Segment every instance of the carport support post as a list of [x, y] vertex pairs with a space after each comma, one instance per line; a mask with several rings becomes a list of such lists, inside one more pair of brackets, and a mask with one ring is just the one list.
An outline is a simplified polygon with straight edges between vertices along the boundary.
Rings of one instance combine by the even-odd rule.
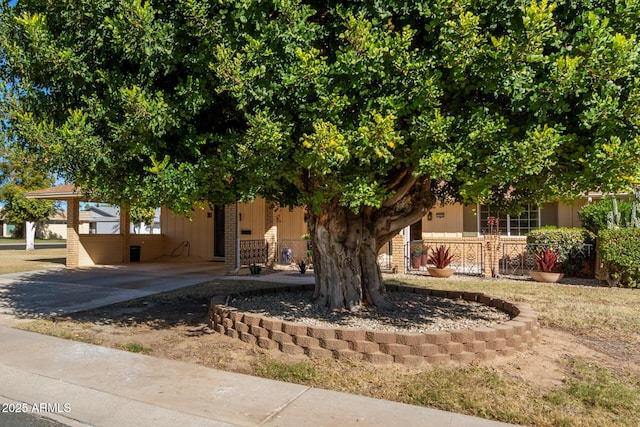
[[125, 202], [120, 203], [120, 233], [122, 238], [123, 263], [130, 263], [130, 216], [129, 205]]
[[224, 265], [226, 274], [232, 274], [238, 271], [240, 267], [239, 242], [239, 234], [238, 229], [239, 225], [238, 218], [238, 208], [237, 203], [224, 205], [225, 225], [225, 233], [224, 237], [225, 251], [225, 260]]
[[66, 200], [67, 206], [67, 229], [66, 252], [66, 266], [74, 268], [79, 266], [80, 239], [79, 236], [79, 213], [80, 211], [78, 198], [71, 198]]

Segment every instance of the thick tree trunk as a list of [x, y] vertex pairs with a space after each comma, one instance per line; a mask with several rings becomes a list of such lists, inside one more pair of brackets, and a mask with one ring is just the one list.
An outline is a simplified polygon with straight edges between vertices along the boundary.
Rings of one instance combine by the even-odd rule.
[[400, 183], [411, 181], [399, 190], [393, 200], [379, 208], [364, 207], [356, 214], [348, 208], [341, 206], [338, 198], [323, 206], [320, 213], [309, 212], [309, 224], [313, 247], [313, 262], [316, 284], [313, 298], [316, 304], [335, 309], [357, 310], [364, 304], [390, 309], [395, 307], [387, 299], [381, 272], [377, 259], [379, 249], [402, 229], [422, 217], [435, 203], [430, 187], [431, 181], [427, 178], [415, 179], [408, 173]]
[[334, 206], [319, 215], [310, 214], [310, 227], [312, 232], [314, 273], [316, 278], [316, 286], [313, 299], [317, 304], [335, 309], [342, 308], [357, 310], [366, 302], [380, 307], [393, 308], [386, 299], [382, 276], [377, 260], [378, 245], [372, 229], [374, 224], [363, 215], [356, 215], [347, 208]]

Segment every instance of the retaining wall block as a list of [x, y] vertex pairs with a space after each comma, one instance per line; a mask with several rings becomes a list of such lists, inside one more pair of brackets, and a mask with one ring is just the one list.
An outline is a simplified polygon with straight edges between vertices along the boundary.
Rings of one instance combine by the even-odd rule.
[[465, 343], [464, 346], [465, 351], [469, 352], [476, 353], [484, 352], [487, 348], [487, 343], [486, 341], [476, 340], [476, 341]]
[[234, 321], [229, 318], [225, 318], [223, 319], [222, 320], [222, 325], [226, 328], [232, 328]]
[[308, 335], [297, 335], [293, 337], [293, 342], [299, 346], [307, 348], [318, 348], [320, 347], [320, 343], [319, 339], [307, 336]]
[[250, 333], [258, 338], [268, 338], [269, 334], [268, 330], [258, 326], [251, 326], [249, 331]]
[[451, 333], [442, 331], [437, 331], [433, 332], [426, 332], [425, 335], [426, 343], [431, 344], [442, 345], [446, 344], [451, 341]]
[[226, 330], [226, 329], [223, 324], [218, 324], [217, 326], [216, 324], [215, 330], [217, 333], [224, 334]]
[[497, 337], [497, 333], [495, 329], [490, 327], [480, 327], [473, 329], [476, 341], [477, 340], [488, 341], [492, 341], [496, 339]]
[[489, 342], [487, 342], [487, 349], [492, 350], [498, 351], [503, 350], [507, 347], [506, 340], [505, 338], [496, 338], [496, 340]]
[[466, 343], [471, 342], [475, 340], [475, 333], [471, 330], [465, 329], [460, 330], [453, 330], [449, 333], [451, 333], [451, 338], [452, 342], [462, 343]]
[[489, 296], [484, 294], [480, 294], [478, 297], [478, 302], [485, 305], [489, 305], [492, 299], [493, 298]]
[[358, 341], [362, 341], [366, 340], [366, 331], [362, 329], [336, 329], [336, 337], [341, 340], [353, 342]]
[[394, 360], [393, 356], [387, 354], [381, 353], [368, 353], [364, 354], [363, 360], [374, 364], [388, 364], [393, 362]]
[[392, 332], [374, 331], [366, 331], [366, 339], [369, 341], [381, 344], [388, 344], [395, 343], [397, 334]]
[[244, 319], [243, 322], [244, 323], [250, 326], [259, 326], [262, 319], [261, 315], [245, 313]]
[[435, 297], [443, 298], [447, 298], [447, 291], [445, 290], [435, 290], [435, 289], [431, 291], [431, 295]]
[[507, 325], [514, 328], [514, 335], [522, 335], [527, 329], [527, 325], [524, 323], [517, 321], [512, 320], [505, 323], [505, 325]]
[[234, 326], [232, 327], [240, 333], [248, 333], [249, 331], [249, 326], [241, 322], [237, 321], [234, 322]]
[[448, 354], [443, 354], [439, 353], [432, 356], [429, 356], [425, 358], [427, 362], [428, 362], [435, 365], [444, 365], [448, 364], [451, 360], [451, 356]]
[[278, 319], [268, 318], [263, 317], [260, 323], [261, 327], [271, 331], [281, 331], [283, 322], [282, 321]]
[[507, 339], [506, 338], [506, 343], [507, 347], [517, 348], [522, 344], [522, 340], [520, 335], [515, 335], [511, 337]]
[[409, 366], [418, 366], [424, 363], [425, 363], [425, 359], [422, 357], [414, 355], [397, 355], [395, 356], [394, 357], [394, 362], [403, 364]]
[[356, 352], [365, 353], [373, 353], [380, 352], [380, 344], [374, 342], [368, 341], [355, 341], [349, 343], [350, 349]]
[[460, 291], [447, 291], [446, 296], [448, 298], [453, 300], [462, 299], [463, 299], [463, 295], [464, 293]]
[[405, 355], [411, 355], [411, 347], [406, 345], [400, 344], [380, 344], [380, 351], [387, 354], [394, 356]]
[[269, 336], [269, 338], [279, 343], [293, 343], [293, 339], [292, 336], [281, 331], [277, 331], [273, 330], [275, 331], [270, 331]]
[[229, 318], [235, 322], [242, 322], [243, 320], [244, 315], [243, 312], [235, 311], [231, 311], [229, 315]]
[[270, 350], [275, 349], [279, 347], [278, 343], [268, 338], [264, 337], [258, 337], [257, 339], [257, 343], [259, 347]]
[[344, 350], [349, 349], [349, 344], [347, 341], [336, 339], [326, 339], [320, 338], [320, 346], [325, 349], [334, 351], [335, 350]]
[[417, 346], [411, 346], [411, 354], [414, 355], [423, 357], [432, 356], [440, 352], [440, 348], [438, 345], [432, 344], [424, 344]]
[[332, 358], [333, 356], [333, 352], [329, 350], [323, 348], [315, 347], [308, 347], [310, 348], [305, 348], [305, 354], [309, 357], [315, 359], [319, 359]]
[[488, 305], [497, 309], [502, 310], [503, 310], [504, 302], [502, 299], [494, 298], [492, 298], [489, 303]]
[[478, 298], [481, 294], [480, 293], [470, 292], [464, 292], [462, 296], [462, 298], [466, 301], [473, 302], [477, 302]]
[[335, 329], [326, 327], [312, 326], [308, 326], [308, 335], [315, 338], [330, 339], [335, 339]]
[[339, 360], [359, 361], [363, 360], [364, 356], [364, 354], [348, 349], [343, 349], [339, 350], [335, 350], [334, 353], [334, 357]]
[[253, 335], [249, 333], [240, 333], [240, 340], [244, 342], [249, 344], [256, 345], [257, 343], [257, 338]]
[[307, 325], [298, 324], [290, 322], [283, 322], [282, 327], [282, 331], [288, 334], [295, 336], [300, 336], [307, 335]]
[[225, 333], [228, 336], [235, 339], [239, 338], [239, 334], [235, 329], [229, 328], [228, 328]]
[[514, 334], [514, 330], [512, 327], [505, 324], [500, 324], [498, 325], [494, 325], [493, 327], [496, 331], [498, 339], [499, 338], [509, 338], [513, 336]]
[[424, 333], [398, 333], [396, 337], [397, 344], [402, 344], [406, 345], [413, 346], [421, 345], [426, 343], [426, 337]]
[[298, 346], [291, 342], [280, 342], [279, 345], [279, 349], [284, 353], [294, 355], [301, 355], [305, 353], [305, 352], [303, 348]]
[[448, 343], [440, 346], [440, 352], [444, 354], [452, 354], [450, 355], [462, 353], [464, 350], [464, 345], [461, 343], [454, 342], [450, 342]]

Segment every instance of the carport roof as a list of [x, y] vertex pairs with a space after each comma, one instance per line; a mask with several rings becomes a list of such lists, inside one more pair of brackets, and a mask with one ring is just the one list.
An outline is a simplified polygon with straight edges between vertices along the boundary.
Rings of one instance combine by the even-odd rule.
[[81, 192], [81, 189], [72, 184], [65, 184], [25, 193], [25, 197], [35, 199], [48, 199], [53, 200], [76, 199], [87, 199], [86, 195]]

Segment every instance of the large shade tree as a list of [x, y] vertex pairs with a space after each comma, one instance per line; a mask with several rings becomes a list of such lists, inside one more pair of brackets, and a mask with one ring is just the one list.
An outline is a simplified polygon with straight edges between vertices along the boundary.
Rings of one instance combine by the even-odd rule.
[[307, 205], [314, 248], [317, 302], [332, 307], [356, 308], [364, 302], [387, 306], [376, 254], [398, 231], [422, 217], [437, 201], [479, 202], [510, 207], [576, 196], [582, 191], [619, 189], [637, 180], [640, 142], [639, 2], [635, 0], [599, 2], [588, 0], [532, 1], [458, 0], [410, 1], [192, 0], [20, 0], [13, 6], [3, 5], [0, 17], [3, 79], [11, 83], [5, 95], [5, 111], [17, 144], [34, 152], [54, 170], [99, 198], [160, 202], [184, 212], [196, 201], [223, 203], [260, 196], [284, 206]]

